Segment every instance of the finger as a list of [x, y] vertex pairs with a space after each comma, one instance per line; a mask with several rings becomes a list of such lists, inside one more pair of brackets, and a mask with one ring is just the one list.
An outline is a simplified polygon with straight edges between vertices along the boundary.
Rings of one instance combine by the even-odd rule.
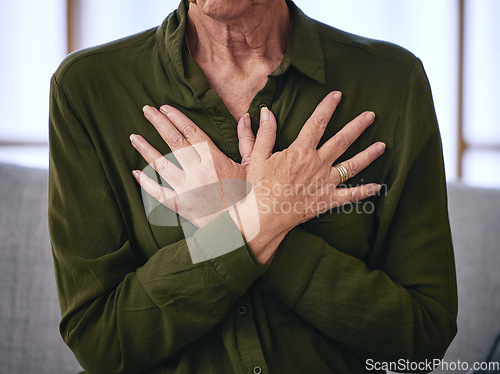
[[269, 158], [272, 154], [276, 139], [276, 133], [277, 129], [276, 120], [273, 114], [266, 106], [261, 109], [260, 120], [260, 125], [255, 142], [252, 154], [252, 159], [265, 160]]
[[251, 155], [254, 148], [255, 142], [255, 137], [251, 128], [251, 121], [250, 117], [247, 112], [240, 120], [237, 127], [237, 131], [239, 142], [239, 148], [240, 154], [242, 158], [241, 165], [247, 166], [249, 164]]
[[[345, 180], [349, 179], [358, 174], [362, 170], [368, 166], [376, 159], [384, 153], [386, 147], [384, 143], [380, 142], [377, 142], [356, 155], [350, 159], [341, 163], [347, 173]], [[338, 184], [342, 182], [342, 175], [340, 171], [334, 166], [331, 170], [332, 179]]]
[[146, 105], [143, 109], [145, 116], [154, 126], [162, 138], [167, 144], [183, 168], [198, 163], [200, 158], [196, 151], [185, 137], [166, 116], [156, 109]]
[[171, 106], [167, 105], [160, 106], [160, 112], [164, 114], [189, 143], [193, 145], [194, 144], [206, 142], [211, 150], [216, 150], [220, 152], [219, 150], [207, 134], [202, 130], [190, 119], [183, 113], [177, 109]]
[[378, 194], [381, 189], [381, 185], [373, 183], [350, 188], [337, 188], [335, 191], [335, 200], [330, 202], [330, 209], [334, 209], [344, 205], [354, 203], [356, 202]]
[[143, 172], [135, 169], [132, 173], [134, 177], [141, 187], [150, 195], [158, 201], [163, 205], [172, 210], [177, 212], [176, 205], [176, 201], [177, 195], [172, 189], [165, 187], [160, 186], [159, 184], [150, 178]]
[[328, 160], [329, 162], [333, 162], [343, 154], [348, 148], [375, 120], [375, 112], [364, 112], [346, 125], [330, 139], [322, 145], [322, 146], [318, 151], [319, 157], [323, 160]]
[[315, 150], [333, 114], [341, 99], [342, 95], [340, 92], [336, 91], [328, 94], [318, 105], [312, 114], [302, 128], [297, 138], [292, 144], [306, 148], [313, 148]]
[[140, 135], [132, 134], [130, 140], [134, 148], [139, 152], [146, 162], [152, 166], [169, 185], [175, 187], [175, 184], [180, 182], [184, 177], [183, 171], [177, 167], [174, 163], [171, 162], [153, 147]]

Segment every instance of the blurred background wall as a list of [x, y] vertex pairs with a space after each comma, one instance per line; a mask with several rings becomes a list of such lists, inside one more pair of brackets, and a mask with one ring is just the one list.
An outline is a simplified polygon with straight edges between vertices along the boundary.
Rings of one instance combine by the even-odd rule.
[[[295, 0], [296, 4], [308, 15], [323, 22], [352, 33], [396, 43], [415, 53], [424, 63], [432, 88], [443, 141], [445, 161], [448, 181], [460, 181], [479, 186], [500, 187], [500, 126], [496, 124], [496, 110], [500, 103], [500, 22], [495, 21], [500, 12], [500, 0]], [[113, 40], [160, 24], [167, 15], [178, 6], [178, 0], [45, 0], [0, 0], [0, 161], [46, 168], [48, 164], [47, 129], [49, 80], [59, 63], [69, 52]]]

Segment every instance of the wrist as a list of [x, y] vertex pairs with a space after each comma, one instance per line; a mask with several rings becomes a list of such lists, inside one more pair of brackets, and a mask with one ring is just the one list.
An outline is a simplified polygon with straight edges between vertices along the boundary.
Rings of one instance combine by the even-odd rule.
[[262, 264], [266, 264], [276, 251], [279, 245], [286, 235], [286, 231], [281, 231], [277, 229], [275, 225], [269, 225], [262, 221], [255, 196], [252, 190], [247, 197], [228, 209], [230, 216], [238, 227], [257, 260]]

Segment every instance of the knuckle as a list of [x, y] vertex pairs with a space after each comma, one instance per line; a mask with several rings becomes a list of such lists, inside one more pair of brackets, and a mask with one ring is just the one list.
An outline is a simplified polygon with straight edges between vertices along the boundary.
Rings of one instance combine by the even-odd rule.
[[365, 122], [361, 119], [362, 120], [355, 120], [354, 124], [355, 130], [358, 132], [356, 133], [361, 133], [365, 131], [366, 126]]
[[158, 185], [153, 192], [152, 196], [157, 200], [160, 202], [162, 202], [163, 196], [163, 194], [161, 189]]
[[357, 188], [356, 190], [355, 188], [350, 191], [350, 202], [356, 202], [358, 199], [358, 195]]
[[318, 114], [313, 117], [313, 122], [316, 126], [318, 128], [321, 130], [323, 130], [327, 127], [328, 121], [327, 117], [323, 114]]
[[251, 142], [252, 144], [255, 140], [254, 136], [249, 134], [245, 135], [240, 139], [247, 141], [245, 142]]
[[298, 144], [292, 149], [296, 152], [297, 158], [299, 160], [304, 158], [310, 152], [310, 148], [302, 144]]
[[253, 143], [255, 139], [253, 135], [254, 134], [249, 133], [246, 133], [242, 134], [238, 134], [238, 137], [240, 141], [251, 142]]
[[351, 176], [352, 176], [356, 175], [359, 171], [359, 167], [357, 163], [358, 162], [356, 162], [352, 160], [349, 160], [346, 162], [348, 170]]
[[337, 145], [342, 149], [347, 149], [349, 146], [349, 141], [345, 134], [341, 133], [339, 133], [335, 136]]
[[243, 157], [241, 164], [242, 166], [246, 167], [250, 164], [251, 160], [251, 155], [245, 155], [247, 156]]
[[166, 159], [163, 157], [162, 157], [155, 161], [156, 171], [160, 172], [160, 173], [165, 171], [168, 167], [168, 163]]
[[186, 137], [190, 137], [194, 135], [196, 131], [196, 129], [191, 125], [186, 125], [183, 130], [183, 132]]
[[182, 136], [178, 134], [176, 134], [171, 137], [171, 146], [174, 148], [179, 148], [182, 143]]
[[259, 131], [261, 134], [267, 135], [272, 134], [275, 132], [274, 127], [269, 124], [268, 125], [268, 122], [261, 124]]

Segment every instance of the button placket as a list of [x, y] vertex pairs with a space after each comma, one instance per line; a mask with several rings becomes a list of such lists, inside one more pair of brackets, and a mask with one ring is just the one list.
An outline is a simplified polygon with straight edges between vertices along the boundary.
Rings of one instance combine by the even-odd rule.
[[249, 108], [249, 113], [252, 119], [252, 127], [255, 133], [258, 128], [260, 117], [260, 111], [264, 106], [271, 110], [276, 93], [277, 87], [277, 77], [269, 76], [268, 80], [265, 86], [253, 99], [251, 104]]
[[245, 369], [245, 373], [250, 374], [261, 374], [267, 372], [266, 362], [263, 353], [253, 316], [252, 302], [249, 295], [245, 295], [233, 306], [234, 320], [234, 331], [240, 356]]

